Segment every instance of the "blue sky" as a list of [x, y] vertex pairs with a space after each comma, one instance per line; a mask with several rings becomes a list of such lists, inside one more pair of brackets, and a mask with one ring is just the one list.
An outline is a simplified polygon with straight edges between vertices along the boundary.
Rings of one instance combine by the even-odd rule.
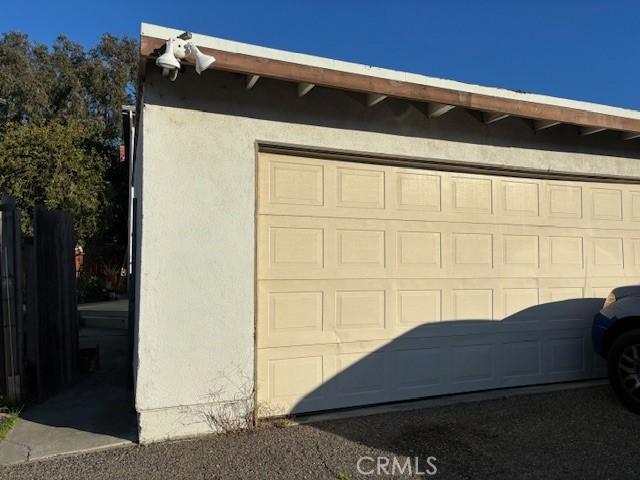
[[0, 18], [0, 32], [14, 30], [26, 32], [37, 41], [50, 43], [60, 32], [90, 47], [103, 32], [139, 36], [139, 22], [143, 21], [250, 43], [485, 85], [504, 87], [631, 108], [640, 109], [640, 2], [636, 0], [421, 0], [312, 0], [157, 1], [89, 0], [31, 0], [26, 3], [6, 0]]

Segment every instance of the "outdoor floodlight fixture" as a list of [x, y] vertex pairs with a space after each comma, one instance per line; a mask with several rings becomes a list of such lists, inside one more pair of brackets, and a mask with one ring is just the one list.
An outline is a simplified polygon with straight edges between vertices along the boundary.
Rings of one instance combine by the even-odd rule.
[[195, 60], [195, 69], [198, 74], [207, 69], [216, 59], [212, 56], [203, 54], [191, 40], [192, 36], [190, 32], [186, 32], [175, 38], [169, 38], [166, 42], [164, 52], [156, 60], [156, 65], [162, 69], [163, 76], [174, 82], [181, 67], [180, 59], [191, 58]]

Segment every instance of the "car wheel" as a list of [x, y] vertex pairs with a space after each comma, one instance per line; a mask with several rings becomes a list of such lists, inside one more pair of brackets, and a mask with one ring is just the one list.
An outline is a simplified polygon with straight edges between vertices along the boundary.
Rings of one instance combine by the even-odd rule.
[[614, 342], [609, 350], [608, 361], [608, 373], [611, 384], [617, 396], [624, 405], [633, 412], [640, 413], [640, 330], [631, 330], [620, 335]]

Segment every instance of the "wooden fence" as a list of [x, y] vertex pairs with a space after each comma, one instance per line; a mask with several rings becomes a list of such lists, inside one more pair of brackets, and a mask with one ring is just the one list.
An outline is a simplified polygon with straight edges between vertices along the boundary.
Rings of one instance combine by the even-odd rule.
[[[5, 307], [2, 312], [3, 338], [3, 378], [0, 382], [0, 394], [12, 402], [24, 401], [26, 395], [42, 399], [71, 383], [76, 378], [78, 354], [78, 321], [75, 264], [75, 239], [72, 217], [65, 212], [48, 210], [42, 207], [35, 207], [33, 220], [34, 236], [20, 241], [19, 213], [11, 202], [12, 210], [7, 206], [4, 211], [0, 201], [0, 212], [3, 226], [0, 246], [10, 246], [14, 260], [0, 262], [3, 274], [3, 287], [9, 285], [14, 293], [0, 297], [4, 304], [9, 305], [4, 298], [11, 300], [14, 310], [8, 311]], [[13, 236], [7, 239], [5, 223], [9, 223], [11, 217]], [[20, 291], [24, 291], [24, 301]]]
[[48, 210], [38, 206], [34, 210], [34, 234], [32, 259], [28, 264], [35, 268], [26, 276], [34, 278], [35, 294], [30, 298], [34, 303], [26, 306], [27, 316], [32, 317], [27, 323], [36, 327], [38, 331], [33, 335], [28, 335], [37, 338], [37, 351], [36, 372], [39, 397], [45, 397], [75, 380], [78, 354], [78, 322], [75, 265], [75, 238], [72, 217], [65, 212]]

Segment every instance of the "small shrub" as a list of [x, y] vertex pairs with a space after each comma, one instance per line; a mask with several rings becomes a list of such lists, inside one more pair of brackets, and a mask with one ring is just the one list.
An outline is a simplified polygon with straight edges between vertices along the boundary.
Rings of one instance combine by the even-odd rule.
[[[229, 374], [222, 374], [216, 383], [231, 385], [234, 389], [234, 393], [230, 399], [222, 385], [218, 385], [207, 394], [207, 405], [198, 410], [198, 415], [208, 425], [212, 432], [227, 433], [243, 431], [253, 428], [258, 425], [258, 418], [272, 416], [278, 411], [275, 407], [257, 403], [254, 382], [245, 372], [238, 369], [233, 377], [241, 380], [234, 380]], [[276, 426], [285, 426], [286, 419], [281, 417]]]
[[7, 407], [0, 407], [0, 441], [4, 439], [8, 434], [14, 426], [18, 420], [21, 409], [10, 409]]
[[79, 303], [102, 301], [108, 299], [104, 280], [100, 277], [95, 275], [91, 275], [81, 272], [77, 279], [77, 290], [79, 299]]

